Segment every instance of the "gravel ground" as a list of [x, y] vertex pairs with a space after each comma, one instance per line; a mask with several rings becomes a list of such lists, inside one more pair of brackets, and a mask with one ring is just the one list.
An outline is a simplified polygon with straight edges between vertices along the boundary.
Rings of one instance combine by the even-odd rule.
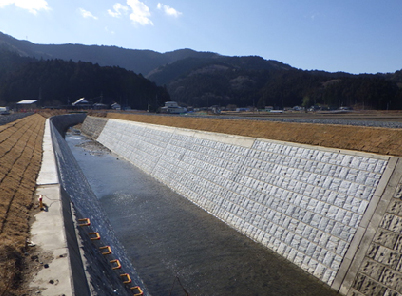
[[21, 119], [34, 114], [33, 112], [28, 112], [30, 113], [16, 113], [8, 115], [0, 115], [0, 125], [3, 125], [16, 120], [19, 119]]

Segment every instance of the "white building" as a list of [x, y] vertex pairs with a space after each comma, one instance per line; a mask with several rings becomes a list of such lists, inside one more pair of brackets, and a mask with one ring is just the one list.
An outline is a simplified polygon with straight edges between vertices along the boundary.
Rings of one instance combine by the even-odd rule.
[[161, 108], [161, 113], [176, 114], [184, 113], [187, 112], [187, 108], [179, 106], [177, 102], [173, 101], [167, 101], [166, 103], [165, 101], [165, 106]]

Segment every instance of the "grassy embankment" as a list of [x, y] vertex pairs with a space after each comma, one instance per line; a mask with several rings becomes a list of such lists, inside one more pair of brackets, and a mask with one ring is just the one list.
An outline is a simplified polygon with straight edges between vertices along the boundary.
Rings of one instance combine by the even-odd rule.
[[164, 116], [154, 116], [131, 114], [107, 113], [94, 113], [91, 115], [117, 119], [123, 119], [156, 124], [221, 133], [250, 137], [272, 139], [313, 145], [341, 149], [353, 150], [384, 155], [402, 156], [402, 129], [380, 128], [357, 126], [304, 123], [278, 122], [263, 120], [231, 119], [207, 119], [186, 117]]
[[29, 225], [34, 203], [34, 195], [36, 180], [40, 167], [42, 156], [42, 146], [45, 118], [40, 115], [37, 114], [0, 126], [0, 295], [18, 295], [22, 294], [22, 286], [27, 268], [25, 264], [27, 248], [26, 244], [29, 237]]

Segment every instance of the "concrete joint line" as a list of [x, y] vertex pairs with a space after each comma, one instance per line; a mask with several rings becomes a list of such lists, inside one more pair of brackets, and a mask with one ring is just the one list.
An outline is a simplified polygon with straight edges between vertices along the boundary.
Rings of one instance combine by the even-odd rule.
[[222, 142], [228, 144], [240, 146], [247, 148], [251, 148], [255, 140], [254, 138], [231, 135], [221, 133], [209, 132], [205, 131], [174, 127], [147, 123], [117, 119], [109, 119], [109, 121], [121, 122], [121, 123], [134, 125], [148, 128], [152, 129], [166, 132], [172, 134], [176, 134], [185, 136], [190, 137]]
[[59, 185], [58, 181], [57, 183], [48, 183], [42, 184], [44, 183], [40, 184], [37, 184], [37, 188], [39, 188], [47, 186], [57, 186]]
[[255, 138], [255, 140], [273, 143], [289, 146], [307, 149], [311, 149], [321, 151], [334, 153], [352, 156], [357, 156], [374, 158], [377, 159], [387, 160], [391, 157], [382, 155], [364, 152], [352, 150], [341, 149], [312, 145], [300, 143], [284, 141], [282, 140], [278, 140], [263, 138]]

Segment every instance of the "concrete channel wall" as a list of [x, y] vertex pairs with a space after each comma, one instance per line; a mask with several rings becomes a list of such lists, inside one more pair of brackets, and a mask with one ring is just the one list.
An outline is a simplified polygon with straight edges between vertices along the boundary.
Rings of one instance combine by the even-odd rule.
[[400, 194], [401, 165], [398, 158], [263, 139], [248, 138], [113, 119], [95, 119], [88, 116], [83, 125], [83, 132], [92, 136], [115, 153], [127, 159], [147, 173], [156, 178], [235, 229], [283, 256], [344, 295], [401, 295], [401, 254], [402, 204], [399, 198]]
[[[54, 159], [53, 164], [47, 164], [49, 171], [44, 173], [39, 184], [45, 183], [49, 189], [53, 189], [52, 195], [42, 191], [37, 194], [47, 194], [53, 198], [49, 200], [49, 204], [54, 203], [56, 199], [61, 201], [61, 208], [60, 213], [64, 223], [52, 224], [47, 221], [52, 230], [59, 235], [63, 235], [63, 244], [67, 247], [61, 251], [69, 253], [62, 258], [69, 258], [69, 264], [62, 267], [69, 268], [68, 272], [60, 268], [59, 273], [63, 273], [63, 282], [66, 286], [71, 282], [70, 292], [59, 285], [49, 285], [46, 280], [46, 274], [38, 278], [37, 282], [43, 281], [46, 290], [41, 293], [45, 295], [96, 295], [100, 296], [113, 295], [132, 295], [131, 286], [143, 286], [144, 295], [148, 295], [148, 292], [114, 235], [110, 225], [87, 181], [64, 138], [64, 134], [69, 127], [84, 121], [86, 114], [73, 114], [69, 115], [58, 116], [51, 118], [49, 124], [51, 132], [47, 144], [49, 144], [48, 150], [54, 155], [47, 155], [44, 160]], [[81, 218], [90, 218], [91, 224], [84, 227], [77, 227]], [[105, 255], [101, 249], [105, 246], [111, 246], [112, 253]], [[111, 262], [117, 259], [122, 268], [114, 270], [116, 263]], [[93, 241], [94, 233], [100, 234], [100, 238]], [[128, 279], [132, 280], [130, 285], [123, 282]], [[47, 235], [52, 236], [51, 232], [47, 230]], [[46, 245], [52, 248], [54, 243]]]

